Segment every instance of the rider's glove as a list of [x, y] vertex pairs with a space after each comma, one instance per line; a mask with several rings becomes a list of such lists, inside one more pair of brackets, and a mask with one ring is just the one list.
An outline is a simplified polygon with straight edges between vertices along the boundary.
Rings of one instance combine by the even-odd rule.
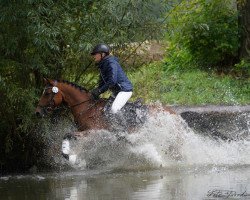
[[91, 93], [94, 100], [98, 100], [99, 98], [100, 93], [101, 94], [100, 90], [97, 88], [96, 88], [92, 90]]

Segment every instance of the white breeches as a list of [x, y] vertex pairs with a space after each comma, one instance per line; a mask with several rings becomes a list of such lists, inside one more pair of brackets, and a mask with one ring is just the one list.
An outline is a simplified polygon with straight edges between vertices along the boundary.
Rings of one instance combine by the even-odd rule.
[[111, 107], [111, 113], [115, 114], [116, 113], [123, 107], [130, 98], [132, 96], [132, 92], [126, 92], [122, 91], [118, 93]]

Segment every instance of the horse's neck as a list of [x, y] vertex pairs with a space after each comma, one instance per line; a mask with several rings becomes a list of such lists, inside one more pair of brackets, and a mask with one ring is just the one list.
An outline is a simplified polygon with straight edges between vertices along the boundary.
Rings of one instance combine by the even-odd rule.
[[87, 92], [83, 91], [82, 91], [78, 89], [73, 86], [65, 84], [62, 84], [61, 89], [63, 94], [63, 98], [66, 103], [70, 106], [73, 106], [84, 101], [88, 99], [88, 95]]

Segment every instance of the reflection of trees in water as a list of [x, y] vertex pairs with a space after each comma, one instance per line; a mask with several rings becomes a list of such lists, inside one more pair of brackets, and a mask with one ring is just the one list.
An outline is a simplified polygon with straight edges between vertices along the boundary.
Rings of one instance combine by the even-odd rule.
[[1, 200], [10, 199], [35, 199], [44, 199], [91, 200], [100, 199], [104, 200], [117, 199], [137, 199], [141, 200], [148, 199], [155, 199], [159, 200], [172, 199], [181, 199], [185, 200], [198, 199], [204, 199], [208, 198], [208, 191], [217, 190], [226, 190], [235, 191], [238, 195], [245, 192], [250, 193], [250, 168], [244, 167], [236, 168], [229, 170], [224, 166], [201, 167], [195, 166], [189, 168], [187, 167], [180, 169], [177, 167], [154, 171], [134, 172], [130, 171], [126, 172], [123, 171], [115, 173], [112, 172], [98, 175], [99, 171], [85, 172], [87, 171], [77, 172], [69, 172], [57, 174], [48, 174], [45, 178], [39, 175], [29, 176], [24, 176], [5, 178], [0, 178], [0, 188]]
[[[97, 178], [89, 178], [85, 181], [80, 181], [75, 187], [71, 187], [67, 189], [67, 195], [69, 194], [72, 196], [65, 196], [65, 199], [143, 199], [142, 196], [145, 199], [158, 199], [161, 195], [163, 188], [164, 180], [157, 177], [152, 178], [148, 176], [142, 177], [128, 176], [124, 177], [118, 174], [108, 178], [105, 176]], [[75, 196], [77, 193], [77, 197]]]
[[[127, 174], [114, 174], [88, 178], [85, 180], [81, 180], [78, 182], [74, 182], [73, 186], [69, 184], [63, 193], [59, 188], [56, 198], [73, 199], [128, 199], [140, 199], [138, 200], [150, 199], [206, 199], [209, 190], [213, 189], [232, 190], [238, 193], [242, 193], [245, 191], [250, 191], [250, 185], [247, 181], [245, 168], [238, 171], [225, 171], [224, 167], [218, 168], [214, 167], [210, 169], [192, 169], [188, 174], [186, 170], [181, 172], [174, 169], [164, 174], [164, 177], [157, 172], [157, 175], [151, 175], [155, 172], [148, 172]], [[234, 182], [237, 178], [238, 182]]]
[[158, 175], [157, 176], [134, 174], [132, 175], [117, 174], [113, 175], [110, 175], [110, 177], [105, 176], [92, 178], [87, 178], [86, 180], [82, 180], [78, 182], [73, 182], [74, 186], [68, 186], [63, 193], [59, 187], [57, 193], [56, 198], [72, 199], [167, 199], [173, 199], [177, 197], [181, 199], [185, 199], [186, 192], [183, 191], [184, 185], [183, 180], [175, 177]]

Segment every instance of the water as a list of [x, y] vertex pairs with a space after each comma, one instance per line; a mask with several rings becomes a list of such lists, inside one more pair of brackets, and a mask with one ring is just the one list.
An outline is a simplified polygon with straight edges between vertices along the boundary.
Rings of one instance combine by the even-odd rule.
[[[107, 131], [94, 131], [89, 137], [79, 140], [72, 145], [76, 147], [72, 149], [78, 158], [77, 164], [71, 165], [71, 170], [51, 173], [44, 173], [29, 175], [20, 175], [0, 177], [0, 199], [109, 199], [201, 199], [250, 199], [250, 144], [248, 139], [237, 141], [228, 142], [221, 140], [215, 140], [200, 134], [195, 133], [177, 116], [162, 113], [158, 113], [157, 116], [152, 117], [147, 124], [134, 134], [118, 133], [119, 139], [114, 134]], [[57, 161], [58, 165], [65, 163]]]
[[[163, 169], [135, 172], [102, 172], [98, 171], [78, 172], [56, 173], [20, 176], [1, 177], [0, 182], [0, 196], [2, 200], [9, 199], [66, 199], [70, 199], [74, 200], [79, 199], [94, 199], [98, 200], [123, 199], [133, 199], [137, 200], [152, 199], [181, 199], [185, 200], [212, 199], [219, 199], [211, 195], [211, 191], [221, 190], [234, 191], [228, 199], [250, 199], [250, 184], [250, 170], [247, 166], [238, 168], [228, 169], [224, 167], [217, 167], [202, 169]], [[237, 197], [235, 194], [243, 196]]]

